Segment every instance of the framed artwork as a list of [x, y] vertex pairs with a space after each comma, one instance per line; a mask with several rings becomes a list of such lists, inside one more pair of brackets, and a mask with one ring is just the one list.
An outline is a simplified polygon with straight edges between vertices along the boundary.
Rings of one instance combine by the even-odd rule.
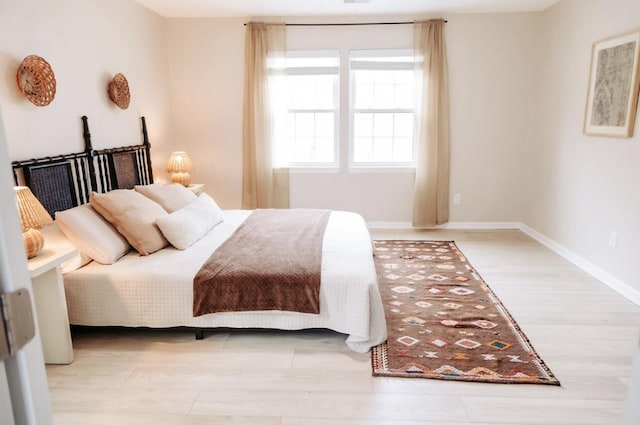
[[615, 137], [632, 137], [634, 129], [640, 84], [640, 76], [638, 72], [638, 64], [640, 56], [640, 30], [599, 41], [593, 44], [584, 128], [584, 134]]

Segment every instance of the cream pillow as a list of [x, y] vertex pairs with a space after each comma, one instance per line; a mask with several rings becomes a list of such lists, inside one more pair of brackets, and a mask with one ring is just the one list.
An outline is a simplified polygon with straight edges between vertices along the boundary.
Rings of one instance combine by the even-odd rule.
[[173, 212], [182, 208], [194, 201], [197, 197], [193, 192], [182, 185], [177, 183], [171, 184], [156, 183], [149, 185], [137, 185], [133, 188], [138, 192], [159, 204], [169, 213]]
[[56, 212], [55, 217], [58, 227], [77, 249], [81, 253], [102, 264], [112, 264], [129, 251], [131, 247], [123, 236], [89, 205], [85, 204], [63, 211]]
[[60, 266], [62, 275], [65, 275], [85, 266], [92, 261], [92, 258], [86, 255], [79, 251], [78, 253], [70, 259], [63, 262]]
[[156, 223], [168, 241], [175, 247], [182, 250], [189, 248], [195, 242], [207, 234], [211, 229], [224, 220], [223, 212], [209, 195], [203, 193], [191, 203], [185, 207], [168, 215], [162, 216], [157, 219]]
[[131, 189], [118, 189], [104, 194], [93, 192], [90, 197], [90, 205], [116, 228], [141, 255], [148, 255], [165, 247], [169, 244], [155, 224], [156, 220], [167, 213], [159, 204]]
[[53, 224], [45, 226], [41, 231], [45, 239], [44, 248], [62, 249], [72, 247], [76, 249], [77, 254], [65, 261], [60, 265], [61, 271], [63, 275], [76, 270], [91, 262], [93, 259], [78, 249], [62, 231], [55, 221]]

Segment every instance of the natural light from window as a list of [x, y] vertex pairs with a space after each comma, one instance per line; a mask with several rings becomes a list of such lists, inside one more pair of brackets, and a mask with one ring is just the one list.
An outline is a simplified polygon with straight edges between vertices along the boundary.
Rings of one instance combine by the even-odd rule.
[[415, 114], [413, 57], [407, 51], [352, 51], [350, 57], [352, 109], [352, 129], [351, 164], [357, 166], [412, 166], [414, 159], [414, 118]]
[[[274, 125], [276, 137], [274, 163], [293, 168], [339, 169], [342, 151], [345, 161], [351, 169], [382, 168], [402, 168], [414, 166], [415, 78], [413, 56], [410, 50], [353, 50], [342, 56], [344, 62], [341, 68], [341, 56], [339, 51], [287, 51], [286, 64], [274, 61], [273, 71], [272, 98], [276, 105], [274, 109]], [[340, 112], [341, 103], [350, 107]]]
[[339, 86], [339, 57], [337, 52], [300, 52], [287, 57], [286, 82], [287, 115], [286, 124], [286, 134], [290, 166], [335, 166], [338, 162], [337, 158]]

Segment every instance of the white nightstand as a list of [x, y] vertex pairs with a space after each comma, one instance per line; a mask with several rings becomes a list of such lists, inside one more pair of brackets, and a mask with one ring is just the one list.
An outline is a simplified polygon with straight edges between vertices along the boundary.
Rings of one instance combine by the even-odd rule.
[[187, 188], [191, 190], [194, 194], [199, 195], [203, 192], [205, 184], [190, 184]]
[[50, 364], [70, 364], [73, 360], [73, 350], [64, 287], [60, 267], [63, 262], [73, 257], [78, 252], [72, 247], [57, 247], [47, 248], [46, 243], [43, 252], [28, 261], [28, 269], [31, 277], [39, 329], [43, 348], [45, 363]]

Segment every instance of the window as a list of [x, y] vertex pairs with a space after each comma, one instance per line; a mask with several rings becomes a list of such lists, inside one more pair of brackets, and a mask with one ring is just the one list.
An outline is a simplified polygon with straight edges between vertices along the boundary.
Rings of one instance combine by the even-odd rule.
[[351, 132], [350, 163], [354, 166], [412, 166], [414, 162], [414, 125], [415, 115], [413, 55], [411, 51], [352, 51], [350, 55], [351, 89]]
[[338, 52], [289, 52], [287, 56], [285, 90], [287, 116], [286, 121], [286, 149], [289, 165], [294, 166], [338, 166], [338, 142], [339, 56]]
[[[286, 63], [274, 61], [272, 67], [274, 112], [274, 124], [276, 139], [274, 150], [274, 165], [308, 168], [338, 168], [341, 155], [344, 151], [344, 160], [351, 168], [384, 167], [414, 167], [415, 77], [413, 54], [412, 50], [376, 50], [372, 51], [350, 51], [348, 56], [337, 51], [287, 51]], [[341, 72], [341, 57], [348, 60], [348, 71]], [[339, 104], [350, 104], [350, 109], [341, 111]], [[341, 76], [349, 76], [349, 81], [340, 81]], [[341, 122], [345, 124], [341, 133]]]

